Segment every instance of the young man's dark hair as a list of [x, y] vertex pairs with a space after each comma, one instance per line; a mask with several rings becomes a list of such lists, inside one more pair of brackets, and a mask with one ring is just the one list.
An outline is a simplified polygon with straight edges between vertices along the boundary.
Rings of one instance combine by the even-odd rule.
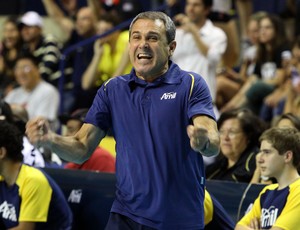
[[0, 148], [5, 147], [7, 151], [7, 157], [13, 161], [20, 162], [24, 161], [23, 160], [23, 155], [21, 151], [22, 151], [23, 147], [23, 136], [21, 132], [17, 129], [17, 127], [5, 120], [0, 120], [0, 131], [1, 129], [0, 136]]

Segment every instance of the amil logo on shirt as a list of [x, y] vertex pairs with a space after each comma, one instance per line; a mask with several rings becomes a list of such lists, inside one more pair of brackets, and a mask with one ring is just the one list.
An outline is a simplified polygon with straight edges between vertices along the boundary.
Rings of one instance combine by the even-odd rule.
[[272, 205], [269, 209], [265, 209], [265, 208], [262, 209], [261, 222], [261, 227], [264, 228], [268, 227], [272, 227], [276, 220], [278, 216], [278, 208], [276, 208], [273, 206]]
[[175, 99], [176, 97], [176, 92], [168, 92], [170, 93], [165, 93], [161, 96], [160, 100], [164, 100], [162, 99], [166, 100], [171, 99]]
[[2, 215], [2, 218], [5, 219], [13, 221], [15, 221], [16, 223], [17, 219], [15, 207], [11, 204], [7, 203], [7, 201], [4, 201], [0, 206], [0, 215]]

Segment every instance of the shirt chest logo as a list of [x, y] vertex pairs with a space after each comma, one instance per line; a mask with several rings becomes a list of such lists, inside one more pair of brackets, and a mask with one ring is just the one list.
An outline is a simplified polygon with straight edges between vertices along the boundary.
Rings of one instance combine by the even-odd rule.
[[176, 92], [168, 92], [170, 93], [165, 93], [161, 96], [160, 100], [166, 100], [175, 99], [176, 97]]
[[5, 219], [12, 221], [16, 221], [15, 222], [17, 221], [17, 217], [15, 207], [11, 204], [7, 203], [7, 201], [4, 201], [0, 206], [0, 214], [4, 220]]
[[272, 205], [269, 209], [265, 209], [265, 208], [262, 209], [261, 222], [261, 227], [269, 227], [273, 226], [276, 220], [277, 220], [278, 214], [278, 208], [276, 208], [273, 206]]

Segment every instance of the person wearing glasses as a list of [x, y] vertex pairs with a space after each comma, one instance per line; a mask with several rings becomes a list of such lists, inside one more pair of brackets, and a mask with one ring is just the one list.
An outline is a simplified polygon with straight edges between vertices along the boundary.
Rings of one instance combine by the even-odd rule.
[[249, 183], [256, 168], [255, 157], [259, 150], [259, 143], [258, 139], [261, 133], [267, 128], [265, 123], [257, 116], [253, 114], [250, 110], [241, 109], [237, 109], [222, 113], [217, 122], [220, 136], [220, 146], [221, 152], [214, 162], [206, 167], [206, 175], [207, 179], [224, 180], [238, 182], [244, 182]]
[[17, 82], [19, 86], [9, 92], [7, 96], [3, 99], [10, 105], [14, 115], [21, 117], [25, 116], [26, 118], [30, 119], [34, 118], [38, 116], [42, 116], [46, 118], [51, 124], [52, 128], [57, 128], [58, 121], [57, 117], [60, 100], [58, 90], [52, 85], [44, 80], [43, 79], [41, 74], [39, 71], [39, 63], [37, 58], [31, 54], [28, 53], [20, 55], [17, 59], [14, 68], [14, 72]]

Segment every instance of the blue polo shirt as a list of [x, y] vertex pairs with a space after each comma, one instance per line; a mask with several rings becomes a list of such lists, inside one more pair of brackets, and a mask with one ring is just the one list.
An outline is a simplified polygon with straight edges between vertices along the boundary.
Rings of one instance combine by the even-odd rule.
[[193, 116], [201, 114], [214, 118], [212, 101], [209, 90], [203, 78], [196, 74], [183, 71], [175, 64], [170, 61], [170, 67], [167, 73], [150, 83], [137, 78], [133, 69], [130, 74], [114, 78], [105, 83], [98, 91], [93, 103], [86, 117], [86, 121], [106, 131], [112, 126], [115, 135], [117, 156], [116, 167], [117, 185], [116, 198], [113, 204], [111, 211], [127, 216], [137, 222], [158, 229], [204, 229], [203, 210], [204, 184], [204, 173], [203, 160], [201, 154], [192, 150], [190, 146], [190, 141], [187, 134], [186, 128], [191, 122]]

